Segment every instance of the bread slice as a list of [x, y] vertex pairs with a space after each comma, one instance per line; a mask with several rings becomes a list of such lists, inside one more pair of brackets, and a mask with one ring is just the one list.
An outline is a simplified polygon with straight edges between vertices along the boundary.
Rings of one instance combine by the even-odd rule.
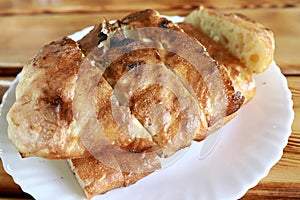
[[[213, 58], [219, 63], [224, 66], [228, 73], [230, 80], [232, 80], [232, 85], [226, 87], [233, 87], [245, 100], [241, 103], [244, 105], [250, 101], [255, 95], [256, 90], [255, 87], [255, 82], [252, 75], [248, 70], [247, 66], [246, 66], [228, 50], [220, 44], [217, 43], [212, 39], [202, 32], [200, 31], [190, 24], [184, 22], [178, 24], [187, 34], [196, 39], [205, 46], [208, 53]], [[228, 107], [228, 115], [223, 118], [219, 123], [212, 124], [209, 128], [209, 133], [212, 133], [223, 126], [232, 119], [236, 116], [237, 112], [233, 111], [238, 108], [233, 106], [237, 104], [228, 104], [234, 107]], [[239, 100], [233, 98], [233, 102]]]
[[196, 28], [200, 30], [215, 41], [228, 49], [231, 53], [242, 61], [248, 68], [250, 72], [255, 73], [264, 72], [274, 59], [274, 51], [275, 45], [273, 32], [266, 28], [262, 25], [250, 19], [243, 15], [231, 13], [229, 14], [225, 14], [215, 10], [202, 7], [192, 12], [185, 18], [185, 22], [192, 24]]
[[27, 64], [23, 68], [16, 90], [16, 101], [10, 109], [7, 116], [8, 126], [8, 135], [13, 144], [15, 145], [23, 157], [32, 156], [38, 156], [53, 159], [63, 159], [72, 156], [75, 158], [89, 156], [90, 154], [80, 142], [77, 134], [70, 131], [73, 120], [72, 103], [72, 94], [74, 90], [78, 70], [83, 60], [82, 53], [79, 49], [75, 41], [68, 38], [63, 39], [53, 42], [44, 46], [36, 56]]
[[157, 169], [161, 168], [160, 162], [156, 154], [150, 153], [145, 153], [141, 154], [133, 154], [117, 155], [113, 158], [118, 160], [118, 166], [112, 166], [107, 163], [100, 162], [97, 158], [93, 157], [84, 158], [76, 159], [68, 159], [68, 162], [78, 181], [78, 182], [83, 189], [87, 198], [90, 199], [94, 196], [98, 194], [103, 194], [110, 190], [121, 187], [127, 186], [132, 184], [146, 176], [152, 173]]

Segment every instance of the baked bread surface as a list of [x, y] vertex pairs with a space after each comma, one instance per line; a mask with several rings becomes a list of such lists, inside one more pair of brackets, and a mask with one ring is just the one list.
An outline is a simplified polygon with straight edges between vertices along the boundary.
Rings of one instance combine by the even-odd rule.
[[76, 43], [70, 39], [65, 38], [63, 39], [46, 45], [36, 56], [31, 62], [24, 66], [16, 90], [16, 101], [10, 110], [7, 117], [8, 123], [8, 135], [23, 157], [32, 156], [37, 156], [60, 159], [71, 157], [82, 157], [90, 155], [80, 143], [76, 134], [70, 131], [73, 120], [72, 103], [72, 95], [75, 85], [77, 72], [83, 60], [82, 53], [78, 48]]
[[[115, 188], [130, 185], [160, 168], [159, 157], [169, 157], [179, 150], [190, 145], [193, 140], [200, 141], [232, 119], [240, 108], [254, 97], [256, 89], [252, 74], [264, 71], [273, 59], [274, 39], [270, 31], [261, 26], [238, 15], [224, 15], [209, 9], [200, 8], [185, 18], [185, 22], [177, 24], [160, 16], [158, 12], [153, 10], [146, 10], [131, 14], [113, 24], [106, 22], [96, 25], [92, 31], [77, 42], [67, 38], [51, 43], [42, 48], [33, 60], [24, 67], [16, 91], [16, 100], [7, 117], [9, 125], [9, 136], [23, 157], [32, 156], [39, 156], [52, 159], [68, 159], [70, 165], [88, 198], [104, 193]], [[234, 31], [223, 30], [224, 25], [231, 27]], [[257, 45], [252, 47], [249, 41], [257, 41]], [[235, 40], [241, 33], [243, 40]], [[236, 44], [241, 45], [233, 49]], [[140, 166], [149, 166], [146, 169]]]

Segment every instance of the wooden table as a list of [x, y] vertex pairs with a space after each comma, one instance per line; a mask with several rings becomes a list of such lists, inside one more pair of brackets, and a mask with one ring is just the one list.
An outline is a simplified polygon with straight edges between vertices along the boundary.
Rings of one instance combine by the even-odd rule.
[[[0, 8], [0, 97], [1, 97], [24, 63], [34, 56], [39, 48], [50, 41], [55, 40], [86, 27], [100, 22], [103, 16], [110, 20], [122, 17], [133, 11], [149, 8], [156, 9], [166, 15], [185, 15], [201, 4], [191, 0], [174, 0], [170, 2], [166, 0], [145, 1], [129, 0], [125, 1], [91, 0], [84, 1], [78, 0], [73, 1], [69, 0], [1, 0]], [[217, 0], [208, 1], [202, 0], [202, 5], [219, 9], [225, 12], [236, 12], [243, 13], [270, 28], [275, 33], [276, 45], [275, 59], [288, 81], [289, 87], [292, 92], [294, 104], [295, 118], [292, 127], [292, 133], [280, 161], [272, 168], [267, 177], [261, 180], [258, 185], [248, 191], [242, 199], [277, 199], [285, 197], [292, 199], [300, 198], [300, 76], [300, 2], [289, 0], [240, 1], [236, 0], [225, 1]], [[0, 159], [0, 199], [30, 199], [30, 196], [22, 192], [19, 186], [15, 184], [10, 176], [4, 171]]]

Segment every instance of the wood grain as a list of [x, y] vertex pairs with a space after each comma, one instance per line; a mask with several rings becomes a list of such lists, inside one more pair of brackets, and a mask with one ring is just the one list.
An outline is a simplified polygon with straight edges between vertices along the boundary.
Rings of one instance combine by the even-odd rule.
[[6, 197], [6, 199], [15, 197], [24, 198], [32, 198], [31, 196], [23, 192], [19, 186], [20, 185], [15, 184], [11, 176], [8, 175], [4, 170], [2, 166], [2, 162], [0, 158], [0, 180], [0, 200], [1, 200], [1, 198]]
[[14, 78], [15, 77], [0, 77], [0, 104], [2, 101], [2, 97], [8, 88]]
[[[42, 12], [40, 15], [38, 11], [32, 11], [36, 15], [24, 15], [20, 14], [14, 15], [0, 15], [0, 28], [1, 32], [0, 49], [0, 68], [15, 68], [10, 71], [9, 75], [19, 71], [15, 69], [21, 67], [34, 56], [43, 45], [80, 30], [88, 26], [91, 26], [101, 22], [104, 16], [108, 19], [115, 19], [122, 18], [130, 12], [129, 10], [124, 10], [117, 12], [112, 12], [105, 9], [95, 12], [92, 11], [83, 13], [77, 12], [67, 14], [57, 13]], [[249, 8], [245, 9], [241, 4], [237, 9], [226, 9], [226, 12], [237, 12], [242, 13], [250, 17], [263, 24], [274, 32], [276, 41], [275, 59], [285, 74], [300, 74], [300, 56], [298, 56], [298, 48], [300, 45], [300, 7], [286, 8], [276, 8], [263, 6], [258, 9]], [[177, 10], [160, 9], [162, 14], [171, 15], [185, 15], [191, 11], [196, 6], [191, 6], [183, 9], [179, 6]], [[68, 1], [64, 1], [67, 10], [73, 8], [68, 7]], [[30, 7], [30, 9], [39, 10], [43, 8], [41, 8]], [[2, 13], [10, 8], [2, 8]], [[155, 3], [150, 7], [155, 8]], [[161, 4], [166, 6], [166, 3]], [[87, 4], [91, 6], [94, 4]], [[147, 6], [145, 4], [143, 8]], [[60, 8], [63, 9], [62, 5]]]
[[183, 1], [181, 0], [172, 0], [172, 3], [168, 0], [138, 1], [140, 0], [115, 1], [103, 0], [85, 0], [83, 4], [81, 0], [70, 0], [50, 1], [28, 0], [17, 1], [7, 0], [2, 0], [0, 7], [0, 15], [4, 15], [27, 14], [27, 15], [49, 13], [61, 13], [65, 14], [68, 13], [79, 13], [102, 12], [130, 12], [147, 8], [156, 9], [160, 11], [171, 10], [176, 11], [185, 9], [186, 10], [194, 9], [200, 5], [224, 10], [225, 9], [242, 9], [275, 8], [285, 8], [298, 7], [300, 6], [300, 2], [295, 0], [276, 0], [272, 1], [268, 0], [255, 1], [247, 0], [239, 1], [241, 0], [229, 0], [225, 1], [215, 0], [206, 1], [204, 0], [200, 1], [188, 0]]

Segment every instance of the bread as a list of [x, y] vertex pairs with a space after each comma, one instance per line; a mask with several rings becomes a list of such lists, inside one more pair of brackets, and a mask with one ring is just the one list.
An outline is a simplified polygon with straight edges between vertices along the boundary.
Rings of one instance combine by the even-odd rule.
[[[197, 40], [204, 45], [210, 56], [218, 62], [215, 64], [222, 73], [223, 79], [226, 83], [227, 91], [232, 92], [234, 101], [229, 104], [226, 115], [222, 116], [222, 120], [218, 123], [212, 120], [213, 113], [210, 109], [205, 115], [208, 122], [207, 134], [211, 133], [225, 124], [235, 116], [237, 111], [242, 104], [245, 104], [251, 100], [255, 94], [255, 84], [253, 78], [253, 70], [243, 63], [225, 47], [214, 41], [196, 27], [187, 23], [181, 23], [177, 25], [167, 21], [168, 26], [177, 31], [184, 32]], [[193, 88], [192, 90], [197, 91], [195, 95], [198, 103], [202, 109], [207, 108], [208, 104], [205, 104], [208, 98], [213, 100], [213, 96], [208, 93], [204, 83], [202, 81], [201, 76], [197, 76], [197, 71], [187, 62], [179, 56], [175, 54], [169, 54], [160, 51], [156, 52], [147, 50], [146, 53], [143, 51], [126, 54], [126, 56], [121, 56], [119, 60], [123, 61], [117, 65], [121, 68], [113, 67], [109, 68], [105, 71], [104, 76], [113, 86], [119, 78], [115, 78], [116, 74], [120, 77], [126, 72], [126, 68], [133, 60], [139, 63], [141, 59], [152, 55], [151, 61], [158, 63], [163, 60], [167, 65], [180, 79]], [[123, 19], [124, 20], [118, 21], [118, 25], [125, 30], [129, 29], [128, 26], [132, 26], [138, 28], [149, 26], [156, 27], [167, 19], [159, 16], [157, 12], [150, 10], [146, 10], [128, 16]], [[149, 107], [150, 104], [143, 104], [144, 100], [143, 95], [150, 94], [150, 98], [153, 104], [158, 96], [160, 96], [158, 91], [163, 90], [160, 88], [150, 88], [151, 93], [146, 90], [137, 92], [133, 95], [132, 100], [134, 105], [132, 111], [139, 121], [147, 128], [147, 124], [143, 121], [147, 116], [143, 110]], [[99, 25], [79, 42], [82, 47], [89, 43], [89, 49], [91, 49], [92, 44], [86, 41], [90, 41], [90, 37], [96, 34]], [[194, 140], [200, 140], [207, 135], [195, 135]], [[84, 178], [77, 173], [78, 180], [83, 180]], [[156, 53], [165, 57], [157, 59]], [[243, 27], [236, 27], [238, 29], [243, 32]], [[169, 41], [167, 45], [172, 46], [172, 41]], [[89, 197], [90, 196], [89, 191], [85, 190]], [[101, 29], [98, 29], [98, 34], [100, 34]], [[142, 53], [143, 57], [139, 57], [140, 53]], [[142, 107], [138, 105], [142, 103]], [[111, 25], [114, 27], [117, 25]], [[201, 87], [202, 89], [196, 88]], [[78, 159], [82, 160], [86, 159]]]
[[[97, 67], [105, 69], [103, 75], [113, 88], [118, 80], [121, 83], [120, 78], [134, 68], [136, 73], [141, 71], [143, 66], [150, 64], [160, 66], [159, 72], [155, 69], [159, 67], [151, 67], [149, 73], [139, 73], [148, 75], [146, 77], [140, 76], [139, 79], [129, 78], [132, 85], [138, 85], [143, 91], [136, 90], [130, 98], [132, 106], [131, 111], [134, 115], [153, 136], [153, 140], [158, 144], [158, 148], [161, 148], [164, 156], [169, 156], [179, 149], [191, 143], [191, 139], [200, 140], [206, 137], [208, 133], [206, 126], [211, 126], [220, 119], [235, 112], [242, 105], [244, 98], [240, 94], [232, 85], [232, 81], [229, 77], [228, 71], [224, 66], [217, 63], [210, 57], [204, 49], [203, 45], [187, 36], [180, 27], [163, 17], [159, 16], [158, 12], [151, 10], [144, 10], [130, 15], [112, 25], [104, 24], [108, 38], [100, 44], [103, 48], [94, 52], [84, 51], [94, 57]], [[158, 132], [150, 127], [154, 119], [151, 115], [151, 108], [160, 102], [160, 110], [172, 110], [172, 102], [175, 97], [181, 100], [189, 101], [192, 103], [183, 103], [187, 105], [199, 105], [191, 109], [199, 112], [200, 129], [191, 135], [182, 135], [183, 140], [177, 144], [164, 142], [167, 135], [172, 142], [171, 135], [173, 138], [178, 131], [178, 117], [183, 118], [178, 113], [181, 105], [173, 105], [178, 114], [169, 111], [170, 117], [177, 115], [174, 122], [168, 122], [156, 121], [154, 124], [163, 128], [164, 132]], [[89, 37], [94, 37], [95, 33], [99, 26], [96, 27], [78, 43], [83, 47], [90, 41]], [[184, 90], [176, 92], [181, 87], [178, 83], [182, 82], [189, 94], [185, 95]], [[162, 73], [163, 78], [169, 82], [154, 79], [158, 73]], [[113, 60], [108, 67], [104, 67], [105, 63], [100, 63], [104, 60], [106, 63], [109, 59]], [[168, 88], [172, 92], [152, 82], [162, 84]], [[155, 112], [157, 120], [163, 118], [157, 115], [160, 112]], [[123, 44], [126, 39], [126, 44], [117, 47], [118, 42]], [[102, 50], [105, 49], [105, 54], [97, 53]], [[146, 86], [142, 88], [143, 84], [147, 82]], [[152, 101], [146, 100], [149, 96]], [[163, 125], [169, 124], [169, 128]], [[170, 147], [175, 149], [170, 151]], [[161, 115], [166, 114], [162, 111]], [[138, 30], [138, 34], [137, 32], [131, 30]], [[148, 41], [146, 44], [142, 41]], [[190, 48], [188, 51], [186, 45]], [[178, 97], [183, 95], [184, 98]], [[127, 38], [123, 37], [127, 34]], [[101, 58], [97, 57], [101, 54]], [[219, 102], [227, 102], [223, 104]]]
[[142, 154], [128, 154], [122, 155], [122, 159], [118, 159], [119, 161], [117, 167], [113, 167], [107, 164], [100, 161], [94, 157], [83, 158], [79, 159], [69, 159], [68, 162], [82, 188], [83, 188], [87, 198], [89, 199], [98, 194], [102, 194], [108, 191], [113, 189], [130, 185], [134, 183], [144, 177], [150, 174], [161, 167], [160, 162], [156, 154], [150, 153], [144, 153]]
[[[30, 156], [38, 156], [54, 159], [67, 159], [88, 199], [118, 187], [127, 186], [150, 174], [161, 167], [158, 159], [171, 156], [180, 149], [187, 147], [194, 141], [200, 141], [232, 119], [240, 108], [252, 99], [255, 94], [255, 85], [252, 74], [264, 71], [273, 59], [274, 39], [270, 31], [255, 23], [234, 15], [225, 15], [209, 9], [200, 8], [186, 17], [184, 23], [176, 24], [159, 15], [158, 11], [146, 10], [131, 14], [112, 24], [106, 21], [95, 26], [93, 30], [77, 42], [69, 38], [64, 38], [44, 46], [31, 62], [24, 66], [16, 91], [16, 101], [10, 110], [7, 117], [9, 125], [8, 131], [9, 137], [23, 157]], [[242, 40], [235, 41], [241, 34], [251, 38], [258, 44], [249, 50], [248, 43]], [[234, 30], [230, 34], [222, 28], [224, 24]], [[231, 46], [236, 46], [237, 41], [240, 48], [232, 50]], [[222, 35], [222, 41], [216, 39]], [[215, 24], [210, 26], [205, 24]]]
[[48, 44], [27, 64], [23, 68], [16, 90], [16, 101], [10, 109], [7, 116], [8, 124], [8, 136], [23, 157], [32, 156], [39, 156], [54, 159], [60, 159], [72, 157], [85, 157], [89, 154], [85, 147], [78, 142], [78, 138], [74, 132], [71, 132], [73, 114], [72, 109], [72, 95], [75, 86], [76, 74], [83, 60], [82, 53], [78, 48], [76, 43], [70, 39], [64, 37], [64, 39]]
[[219, 43], [227, 49], [234, 55], [241, 60], [241, 62], [245, 64], [250, 72], [257, 73], [263, 72], [271, 63], [273, 61], [275, 44], [274, 39], [273, 32], [266, 28], [262, 25], [252, 20], [241, 14], [229, 13], [231, 14], [225, 14], [212, 9], [208, 9], [201, 6], [200, 8], [190, 13], [185, 19], [186, 22], [192, 24], [196, 28], [200, 30], [218, 43]]

